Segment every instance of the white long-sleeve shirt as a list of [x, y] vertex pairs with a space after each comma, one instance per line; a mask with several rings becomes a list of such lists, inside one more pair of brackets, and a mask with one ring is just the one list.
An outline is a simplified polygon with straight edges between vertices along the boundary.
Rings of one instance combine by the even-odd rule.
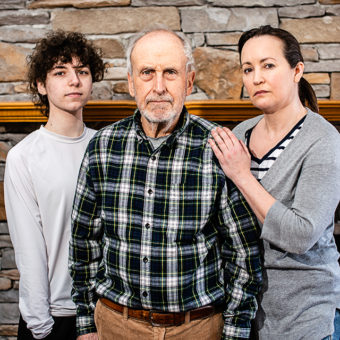
[[9, 230], [15, 253], [16, 264], [20, 273], [19, 302], [19, 308], [23, 318], [36, 339], [44, 338], [50, 333], [54, 322], [51, 316], [68, 316], [75, 315], [75, 306], [71, 298], [71, 280], [68, 270], [68, 260], [72, 205], [76, 186], [79, 168], [88, 143], [95, 131], [85, 127], [82, 135], [75, 138], [58, 135], [42, 127], [30, 134], [10, 150], [7, 157], [4, 183], [6, 212]]

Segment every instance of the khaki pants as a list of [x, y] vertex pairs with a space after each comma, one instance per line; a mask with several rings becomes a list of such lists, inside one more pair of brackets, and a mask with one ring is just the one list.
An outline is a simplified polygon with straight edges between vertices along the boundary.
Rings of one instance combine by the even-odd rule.
[[178, 326], [166, 327], [155, 327], [146, 322], [130, 318], [115, 311], [106, 306], [99, 300], [97, 303], [95, 310], [95, 321], [99, 338], [101, 340], [219, 340], [222, 334], [223, 324], [222, 313], [216, 314], [208, 318], [196, 320]]

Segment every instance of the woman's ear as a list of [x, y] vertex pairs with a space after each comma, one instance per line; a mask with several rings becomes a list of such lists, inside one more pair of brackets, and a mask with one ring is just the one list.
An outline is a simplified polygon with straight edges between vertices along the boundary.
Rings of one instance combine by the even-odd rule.
[[304, 63], [302, 62], [298, 62], [298, 63], [295, 67], [295, 71], [294, 80], [297, 84], [299, 82], [303, 75], [304, 69]]

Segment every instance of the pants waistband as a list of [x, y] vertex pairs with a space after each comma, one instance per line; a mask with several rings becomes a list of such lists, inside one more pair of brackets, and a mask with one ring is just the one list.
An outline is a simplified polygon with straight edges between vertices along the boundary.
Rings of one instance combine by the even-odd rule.
[[216, 305], [208, 305], [195, 309], [185, 312], [165, 312], [153, 310], [137, 309], [126, 307], [115, 303], [105, 298], [100, 298], [100, 302], [109, 308], [124, 315], [124, 310], [127, 310], [127, 314], [128, 318], [132, 318], [144, 321], [149, 323], [153, 326], [169, 327], [170, 326], [178, 326], [184, 323], [199, 319], [203, 319], [214, 315], [215, 314], [223, 312], [224, 308], [224, 304]]

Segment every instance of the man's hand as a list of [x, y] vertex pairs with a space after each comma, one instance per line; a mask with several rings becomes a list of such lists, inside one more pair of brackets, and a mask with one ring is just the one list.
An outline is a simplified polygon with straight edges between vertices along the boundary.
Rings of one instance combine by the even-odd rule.
[[99, 340], [99, 338], [97, 333], [90, 333], [86, 334], [83, 335], [79, 336], [78, 336], [76, 340]]

